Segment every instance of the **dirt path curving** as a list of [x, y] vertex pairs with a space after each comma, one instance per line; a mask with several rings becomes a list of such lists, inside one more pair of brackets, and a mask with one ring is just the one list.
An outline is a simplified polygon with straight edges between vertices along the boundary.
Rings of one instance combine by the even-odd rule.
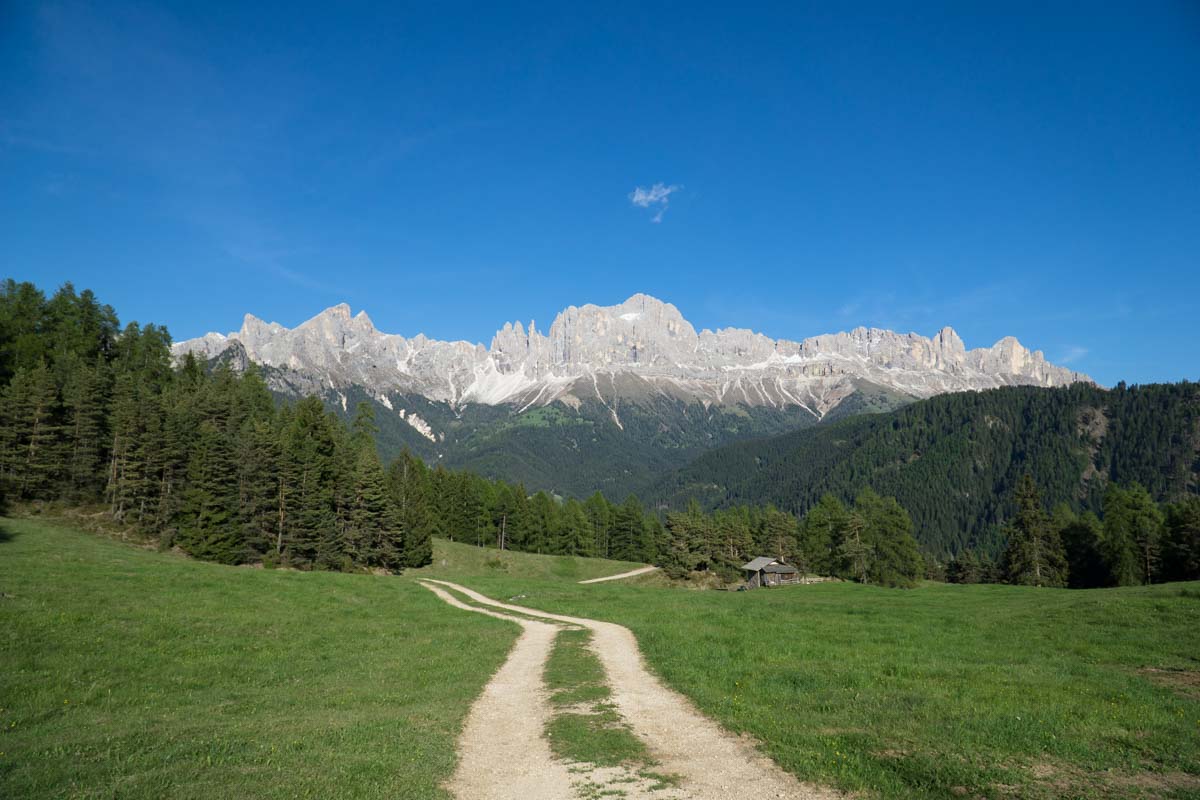
[[697, 800], [725, 800], [736, 795], [801, 800], [833, 800], [841, 794], [797, 780], [759, 752], [749, 740], [731, 735], [696, 710], [686, 698], [663, 685], [643, 664], [635, 637], [628, 629], [616, 624], [556, 614], [495, 601], [472, 590], [450, 582], [428, 579], [432, 583], [444, 585], [483, 605], [534, 617], [589, 628], [593, 633], [592, 646], [603, 665], [612, 690], [612, 701], [633, 732], [647, 744], [653, 757], [660, 762], [659, 772], [680, 776], [682, 795]]
[[591, 584], [628, 578], [633, 577], [655, 571], [660, 568], [653, 566], [646, 566], [619, 574], [579, 581], [578, 584]]
[[465, 800], [566, 800], [577, 797], [567, 764], [555, 759], [543, 734], [550, 711], [541, 675], [560, 626], [506, 615], [470, 606], [441, 588], [422, 581], [423, 585], [444, 601], [459, 608], [515, 622], [522, 627], [522, 632], [505, 662], [488, 683], [470, 710], [459, 744], [459, 764], [447, 787], [455, 797]]

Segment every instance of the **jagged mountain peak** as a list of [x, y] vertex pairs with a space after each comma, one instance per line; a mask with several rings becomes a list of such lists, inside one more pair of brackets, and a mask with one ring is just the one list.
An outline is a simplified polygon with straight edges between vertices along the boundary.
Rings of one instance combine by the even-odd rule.
[[[800, 406], [821, 417], [865, 381], [911, 397], [1018, 383], [1059, 385], [1089, 378], [1046, 361], [1041, 351], [1030, 351], [1010, 336], [990, 347], [968, 350], [954, 328], [944, 327], [931, 337], [861, 326], [847, 332], [823, 334], [801, 341], [777, 340], [745, 328], [696, 331], [673, 304], [639, 292], [614, 306], [569, 306], [558, 314], [545, 334], [533, 323], [505, 322], [488, 346], [379, 333], [364, 310], [352, 317], [349, 304], [335, 305], [292, 329], [247, 314], [240, 333], [212, 334], [176, 345], [176, 354], [194, 351], [211, 358], [239, 341], [250, 360], [293, 372], [317, 387], [360, 385], [379, 395], [398, 390], [457, 405], [465, 403], [541, 405], [559, 401], [572, 405], [591, 400], [607, 404], [622, 392], [722, 405]], [[606, 380], [604, 390], [597, 376], [626, 374], [637, 376], [636, 380]]]

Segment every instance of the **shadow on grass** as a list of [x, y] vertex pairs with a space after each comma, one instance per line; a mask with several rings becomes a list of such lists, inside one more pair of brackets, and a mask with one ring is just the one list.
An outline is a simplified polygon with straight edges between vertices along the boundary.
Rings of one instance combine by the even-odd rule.
[[13, 540], [17, 535], [10, 529], [4, 521], [0, 521], [0, 544], [3, 544]]

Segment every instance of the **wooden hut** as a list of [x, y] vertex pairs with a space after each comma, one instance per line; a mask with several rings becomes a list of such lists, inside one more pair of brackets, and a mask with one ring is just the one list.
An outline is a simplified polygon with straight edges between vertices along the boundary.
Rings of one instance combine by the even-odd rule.
[[785, 564], [781, 560], [768, 557], [759, 557], [743, 565], [743, 569], [746, 575], [746, 588], [767, 587], [788, 584], [800, 584], [800, 576], [798, 571], [795, 567]]

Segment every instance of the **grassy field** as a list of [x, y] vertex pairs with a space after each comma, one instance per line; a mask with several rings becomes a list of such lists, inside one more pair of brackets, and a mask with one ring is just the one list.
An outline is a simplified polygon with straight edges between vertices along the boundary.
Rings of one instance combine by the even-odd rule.
[[[754, 734], [783, 767], [809, 780], [882, 798], [965, 797], [1200, 797], [1200, 584], [1079, 592], [991, 586], [924, 586], [910, 592], [832, 583], [745, 593], [684, 591], [665, 585], [661, 575], [581, 587], [575, 581], [631, 569], [632, 564], [490, 551], [437, 541], [433, 565], [397, 578], [269, 571], [199, 564], [36, 521], [4, 521], [9, 536], [0, 545], [0, 797], [433, 797], [453, 766], [453, 743], [468, 707], [517, 635], [514, 625], [449, 608], [414, 583], [421, 577], [443, 577], [525, 605], [619, 622], [633, 628], [654, 671], [730, 729]], [[597, 692], [578, 648], [564, 647], [549, 678], [564, 691]], [[596, 745], [582, 729], [571, 748]]]
[[579, 581], [616, 574], [645, 566], [641, 563], [566, 556], [548, 556], [510, 551], [504, 551], [435, 539], [433, 543], [433, 560], [429, 566], [404, 573], [407, 578], [430, 577], [453, 581], [483, 578], [508, 577], [526, 581], [572, 584]]
[[1007, 587], [930, 585], [907, 591], [839, 584], [788, 587], [747, 593], [685, 591], [619, 583], [579, 586], [480, 574], [470, 585], [497, 598], [522, 595], [521, 604], [623, 623], [636, 633], [649, 663], [665, 680], [730, 729], [755, 735], [782, 766], [805, 779], [886, 798], [962, 797], [1200, 797], [1200, 584], [1080, 592]]
[[38, 521], [4, 519], [5, 540], [0, 545], [0, 798], [303, 798], [442, 798], [438, 785], [453, 770], [455, 741], [466, 712], [517, 636], [516, 625], [452, 609], [410, 580], [381, 577], [270, 571], [205, 564], [142, 549]]

